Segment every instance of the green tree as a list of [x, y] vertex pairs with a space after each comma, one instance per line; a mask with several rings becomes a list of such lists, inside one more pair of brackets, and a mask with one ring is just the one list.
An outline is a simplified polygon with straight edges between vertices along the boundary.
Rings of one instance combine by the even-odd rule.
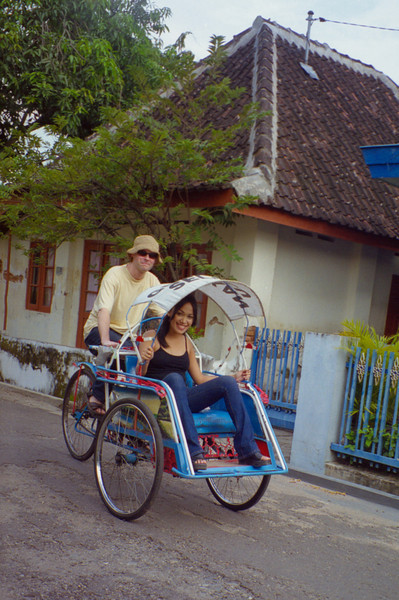
[[163, 278], [173, 280], [181, 277], [187, 268], [194, 272], [219, 273], [218, 269], [200, 258], [195, 245], [204, 242], [210, 250], [219, 249], [229, 259], [239, 259], [234, 247], [225, 243], [220, 235], [220, 226], [229, 227], [238, 219], [233, 210], [247, 205], [252, 199], [235, 199], [224, 206], [206, 209], [192, 208], [192, 192], [229, 187], [230, 182], [242, 173], [243, 161], [235, 150], [237, 138], [256, 119], [256, 107], [245, 99], [243, 89], [233, 89], [224, 72], [223, 38], [213, 37], [205, 70], [199, 77], [192, 54], [172, 47], [165, 54], [164, 60], [167, 69], [178, 73], [178, 77], [164, 93], [147, 96], [147, 104], [137, 103], [131, 111], [108, 110], [107, 126], [100, 126], [89, 140], [62, 139], [43, 158], [35, 142], [17, 155], [4, 156], [0, 163], [0, 174], [4, 182], [0, 189], [4, 211], [1, 221], [19, 238], [39, 239], [57, 244], [76, 238], [102, 237], [114, 241], [122, 248], [128, 247], [134, 234], [149, 232], [159, 239], [166, 255]]
[[165, 28], [164, 20], [171, 13], [167, 8], [153, 9], [149, 0], [0, 0], [0, 147], [14, 143], [17, 133], [24, 133], [31, 124], [44, 125], [57, 124], [65, 134], [82, 137], [90, 134], [101, 121], [101, 107], [106, 106], [129, 107], [137, 92], [159, 86], [163, 73], [160, 48], [155, 39]]

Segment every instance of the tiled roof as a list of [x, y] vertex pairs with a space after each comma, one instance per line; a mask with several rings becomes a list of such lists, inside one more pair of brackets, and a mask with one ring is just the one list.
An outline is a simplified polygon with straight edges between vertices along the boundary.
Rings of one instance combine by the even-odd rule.
[[[305, 56], [305, 37], [258, 17], [251, 28], [241, 33], [225, 46], [229, 55], [225, 68], [234, 86], [244, 86], [248, 93], [241, 101], [253, 99], [259, 102], [262, 109], [273, 113], [258, 120], [254, 132], [243, 135], [238, 142], [235, 150], [246, 159], [246, 176], [235, 182], [234, 186], [239, 193], [250, 192], [260, 195], [259, 203], [293, 215], [316, 219], [364, 232], [399, 239], [399, 190], [386, 183], [373, 180], [363, 158], [360, 146], [399, 143], [399, 88], [388, 77], [371, 67], [341, 54], [322, 44], [311, 42], [308, 63], [315, 71], [319, 79], [312, 79], [301, 66]], [[234, 118], [234, 108], [229, 114], [213, 115], [213, 120]]]

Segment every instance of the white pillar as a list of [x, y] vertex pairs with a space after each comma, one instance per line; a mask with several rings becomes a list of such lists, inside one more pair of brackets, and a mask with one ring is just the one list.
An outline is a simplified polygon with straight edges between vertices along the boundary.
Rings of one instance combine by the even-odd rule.
[[346, 379], [346, 364], [347, 354], [342, 347], [343, 338], [337, 335], [330, 335], [306, 332], [302, 368], [290, 461], [290, 467], [296, 469], [317, 474], [325, 474], [325, 462], [333, 460], [334, 456], [330, 449], [330, 443], [338, 441], [339, 431]]

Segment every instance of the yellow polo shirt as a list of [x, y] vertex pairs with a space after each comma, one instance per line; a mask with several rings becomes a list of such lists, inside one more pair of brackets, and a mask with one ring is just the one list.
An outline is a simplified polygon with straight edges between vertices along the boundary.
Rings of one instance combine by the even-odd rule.
[[[98, 313], [100, 309], [105, 308], [110, 312], [110, 328], [123, 335], [127, 331], [126, 316], [129, 308], [137, 297], [144, 291], [149, 288], [160, 284], [158, 279], [152, 272], [146, 272], [143, 278], [139, 280], [134, 279], [129, 272], [126, 265], [112, 266], [104, 275], [92, 310], [84, 326], [84, 339], [93, 328], [98, 326]], [[136, 324], [141, 318], [144, 310], [147, 306], [145, 303], [132, 308], [129, 313], [129, 322], [131, 326]], [[162, 310], [158, 309], [157, 314], [163, 314]]]

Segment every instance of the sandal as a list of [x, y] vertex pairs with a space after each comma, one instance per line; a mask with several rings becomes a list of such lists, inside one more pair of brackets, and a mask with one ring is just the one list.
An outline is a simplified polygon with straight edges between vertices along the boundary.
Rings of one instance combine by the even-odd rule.
[[87, 406], [88, 410], [90, 414], [93, 418], [100, 418], [104, 416], [106, 411], [105, 412], [104, 404], [93, 396], [92, 395], [89, 399], [88, 397]]
[[192, 457], [192, 462], [194, 470], [195, 471], [206, 470], [207, 468], [207, 463], [202, 454], [199, 454]]
[[255, 468], [258, 468], [269, 465], [271, 462], [271, 458], [263, 455], [259, 452], [254, 452], [254, 453], [245, 458], [239, 459], [239, 464], [242, 465], [251, 466]]

